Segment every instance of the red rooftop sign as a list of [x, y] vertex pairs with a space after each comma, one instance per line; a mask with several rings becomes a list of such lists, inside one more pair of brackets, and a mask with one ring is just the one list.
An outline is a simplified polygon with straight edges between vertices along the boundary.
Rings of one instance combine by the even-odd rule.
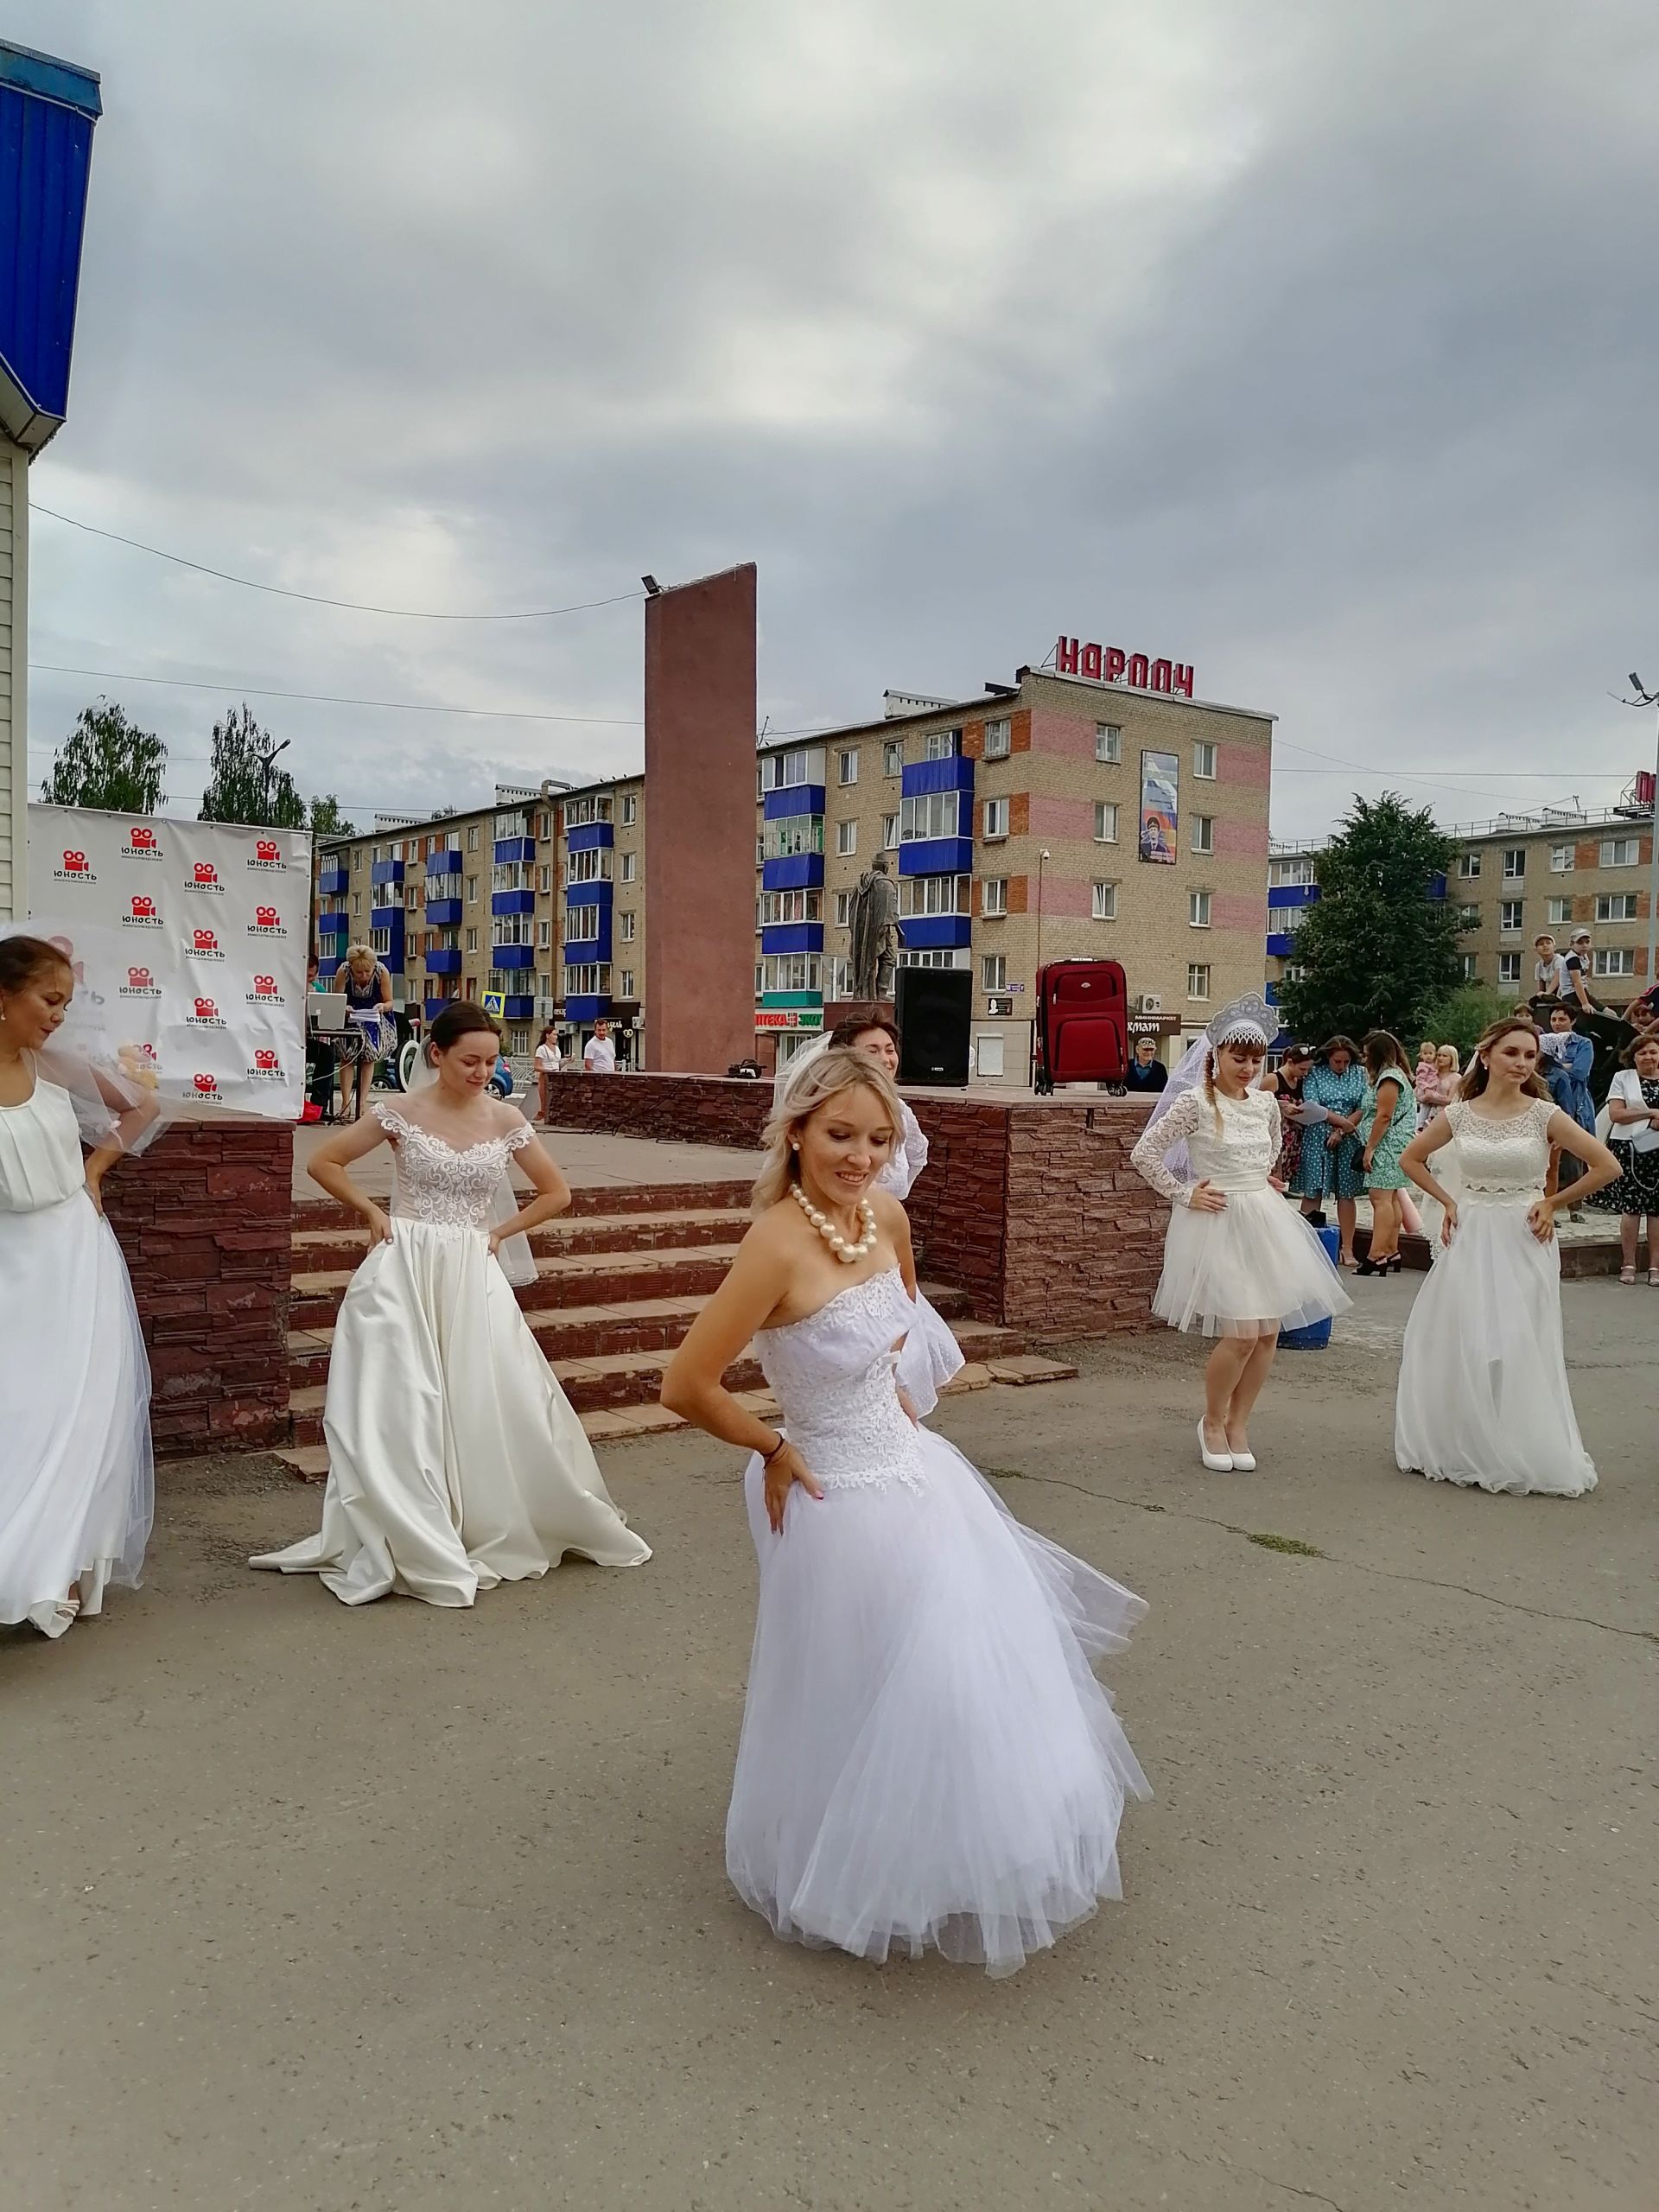
[[1142, 653], [1128, 655], [1116, 647], [1104, 648], [1096, 643], [1081, 643], [1077, 638], [1060, 635], [1055, 651], [1055, 672], [1190, 698], [1193, 697], [1194, 673], [1191, 664], [1173, 663], [1166, 658], [1151, 660]]

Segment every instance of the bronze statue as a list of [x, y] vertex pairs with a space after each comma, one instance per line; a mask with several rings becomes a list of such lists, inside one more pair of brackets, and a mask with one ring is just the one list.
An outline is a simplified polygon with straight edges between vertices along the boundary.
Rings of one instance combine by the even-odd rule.
[[893, 996], [897, 950], [901, 942], [898, 917], [898, 888], [888, 874], [886, 855], [878, 855], [860, 879], [851, 901], [849, 916], [853, 997], [862, 1001], [885, 1001]]

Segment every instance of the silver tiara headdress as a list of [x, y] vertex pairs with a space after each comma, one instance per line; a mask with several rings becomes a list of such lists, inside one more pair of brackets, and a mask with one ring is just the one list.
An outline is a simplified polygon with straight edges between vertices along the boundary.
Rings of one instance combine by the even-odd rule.
[[1206, 1027], [1205, 1035], [1212, 1047], [1218, 1048], [1230, 1042], [1255, 1041], [1266, 1048], [1278, 1031], [1277, 1017], [1262, 995], [1252, 992], [1234, 1000], [1218, 1012]]

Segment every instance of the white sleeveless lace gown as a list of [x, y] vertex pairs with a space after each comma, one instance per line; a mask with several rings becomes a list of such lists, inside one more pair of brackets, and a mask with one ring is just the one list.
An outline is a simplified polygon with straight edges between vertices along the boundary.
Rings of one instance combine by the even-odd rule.
[[1488, 1491], [1578, 1496], [1594, 1488], [1598, 1474], [1581, 1441], [1569, 1389], [1563, 1346], [1559, 1243], [1540, 1243], [1527, 1225], [1528, 1208], [1542, 1195], [1548, 1166], [1548, 1127], [1554, 1102], [1531, 1099], [1520, 1114], [1497, 1122], [1479, 1116], [1461, 1100], [1446, 1109], [1454, 1136], [1430, 1160], [1437, 1179], [1457, 1195], [1459, 1222], [1452, 1240], [1419, 1290], [1406, 1330], [1396, 1402], [1395, 1448], [1398, 1466], [1437, 1479]]
[[504, 1272], [487, 1249], [493, 1199], [511, 1154], [531, 1141], [531, 1127], [459, 1152], [378, 1101], [371, 1108], [396, 1144], [393, 1242], [374, 1246], [354, 1273], [336, 1320], [323, 1421], [331, 1464], [318, 1535], [249, 1563], [288, 1573], [315, 1572], [342, 1602], [357, 1605], [397, 1592], [442, 1606], [465, 1606], [498, 1582], [541, 1575], [571, 1551], [606, 1566], [635, 1566], [652, 1555], [612, 1501], [585, 1435], [523, 1317]]
[[851, 1286], [805, 1321], [758, 1333], [755, 1345], [791, 1435], [826, 1495], [791, 1491], [780, 1535], [767, 1525], [759, 1459], [745, 1478], [750, 1522], [760, 1563], [759, 1613], [727, 1835], [728, 1874], [741, 1895], [785, 1938], [878, 1960], [929, 1948], [1007, 1974], [1120, 1890], [1116, 1836], [1126, 1797], [1150, 1792], [1090, 1662], [1123, 1648], [1144, 1602], [1016, 1522], [953, 1446], [907, 1420], [895, 1391], [895, 1344], [913, 1315], [897, 1270], [889, 1270]]

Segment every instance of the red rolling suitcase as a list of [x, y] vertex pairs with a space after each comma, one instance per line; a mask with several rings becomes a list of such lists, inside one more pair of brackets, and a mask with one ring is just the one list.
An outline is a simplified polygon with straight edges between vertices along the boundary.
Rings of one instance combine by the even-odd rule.
[[1049, 1093], [1059, 1084], [1123, 1084], [1128, 1065], [1127, 989], [1123, 968], [1116, 961], [1075, 959], [1052, 963], [1040, 969], [1036, 978], [1037, 1013], [1033, 1026], [1035, 1063], [1034, 1088]]

